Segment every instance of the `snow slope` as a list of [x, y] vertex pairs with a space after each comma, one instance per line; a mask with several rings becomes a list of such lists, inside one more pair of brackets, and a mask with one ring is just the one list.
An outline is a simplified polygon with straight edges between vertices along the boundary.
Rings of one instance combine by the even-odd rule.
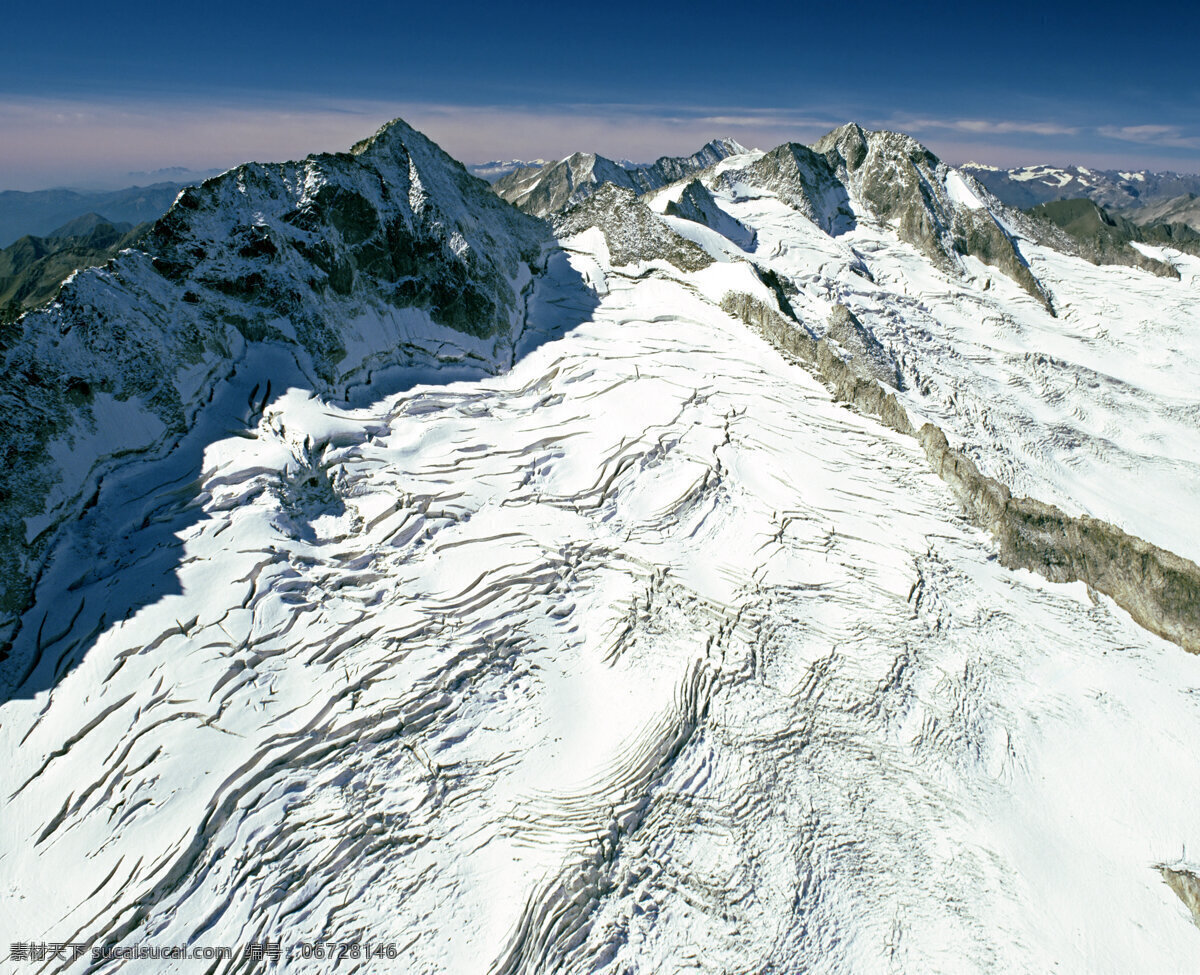
[[[1187, 516], [1200, 496], [1200, 394], [1194, 378], [1200, 371], [1200, 260], [1157, 248], [1139, 248], [1176, 266], [1182, 280], [1165, 280], [1133, 268], [1094, 265], [1032, 241], [1020, 219], [950, 168], [940, 165], [922, 176], [946, 209], [996, 223], [1013, 241], [1013, 252], [1052, 301], [1055, 315], [1001, 268], [971, 254], [949, 254], [953, 262], [937, 266], [919, 246], [903, 239], [896, 224], [880, 219], [873, 199], [849, 178], [843, 205], [853, 212], [832, 235], [816, 225], [806, 197], [798, 210], [793, 192], [763, 179], [761, 170], [727, 171], [707, 179], [716, 204], [757, 236], [753, 254], [725, 247], [722, 260], [751, 260], [789, 283], [788, 299], [802, 322], [819, 335], [835, 303], [847, 306], [887, 350], [901, 373], [900, 401], [916, 416], [936, 422], [989, 473], [1017, 492], [1052, 502], [1073, 514], [1088, 513], [1194, 560], [1200, 560], [1200, 520]], [[884, 154], [890, 133], [871, 134]]]
[[[523, 293], [549, 239], [547, 228], [497, 200], [487, 185], [399, 120], [345, 154], [313, 156], [298, 162], [271, 165], [247, 164], [181, 193], [169, 212], [156, 223], [140, 250], [126, 250], [107, 265], [69, 278], [57, 301], [5, 328], [0, 376], [0, 436], [6, 448], [0, 490], [0, 659], [61, 524], [70, 520], [130, 453], [164, 455], [194, 426], [219, 382], [236, 373], [247, 351], [263, 343], [291, 347], [313, 389], [344, 395], [405, 368], [443, 366], [484, 373], [510, 366], [523, 326]], [[259, 395], [266, 396], [271, 376], [262, 375]]]
[[[718, 166], [704, 178], [703, 222], [656, 212], [683, 194], [620, 202], [588, 227], [586, 203], [559, 222], [563, 238], [529, 288], [510, 370], [487, 376], [437, 375], [351, 402], [315, 383], [287, 341], [254, 344], [170, 454], [126, 461], [57, 540], [13, 654], [39, 661], [23, 689], [0, 707], [0, 741], [11, 760], [0, 805], [0, 901], [12, 939], [205, 946], [280, 939], [285, 957], [257, 969], [293, 972], [1184, 972], [1194, 966], [1200, 931], [1157, 867], [1198, 871], [1200, 659], [1145, 632], [1106, 597], [1003, 567], [913, 440], [860, 415], [719, 306], [730, 292], [788, 304], [805, 324], [852, 346], [842, 303], [895, 362], [905, 406], [940, 423], [988, 468], [1063, 506], [1106, 512], [1147, 536], [1167, 525], [1129, 492], [1139, 464], [1165, 465], [1149, 491], [1194, 513], [1186, 415], [1197, 270], [1180, 258], [1181, 281], [1087, 264], [1017, 241], [1060, 315], [977, 256], [936, 266], [849, 185], [832, 236], [753, 173]], [[304, 942], [395, 944], [397, 961], [305, 958]], [[85, 959], [46, 970], [116, 972], [122, 964]], [[1187, 552], [1195, 540], [1183, 516], [1166, 544]], [[752, 254], [713, 226], [753, 230]], [[158, 960], [156, 972], [195, 970], [195, 962]], [[239, 958], [211, 970], [251, 971]]]

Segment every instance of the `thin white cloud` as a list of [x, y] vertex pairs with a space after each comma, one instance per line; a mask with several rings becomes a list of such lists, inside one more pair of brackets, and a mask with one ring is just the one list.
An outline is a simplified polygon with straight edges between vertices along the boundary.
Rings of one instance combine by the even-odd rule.
[[1105, 125], [1096, 130], [1104, 137], [1138, 144], [1173, 148], [1200, 149], [1200, 136], [1190, 135], [1177, 125], [1148, 124], [1146, 125], [1121, 126]]
[[665, 105], [466, 106], [434, 103], [371, 101], [330, 101], [288, 105], [279, 100], [257, 105], [120, 100], [88, 102], [0, 97], [0, 188], [118, 182], [129, 173], [183, 165], [193, 169], [226, 168], [248, 159], [267, 160], [293, 158], [312, 152], [343, 150], [394, 117], [401, 117], [434, 139], [455, 157], [470, 162], [499, 158], [557, 158], [583, 148], [616, 157], [646, 160], [665, 154], [692, 152], [711, 139], [728, 135], [746, 144], [769, 148], [786, 141], [811, 141], [843, 121], [805, 113], [749, 108], [687, 108]]
[[[1200, 139], [1173, 125], [1097, 126], [1028, 119], [989, 119], [901, 115], [890, 117], [883, 126], [915, 135], [946, 160], [955, 163], [975, 159], [995, 165], [1008, 166], [1048, 163], [1059, 165], [1074, 164], [1116, 169], [1180, 169], [1181, 159], [1167, 153], [1171, 150], [1200, 148]], [[1141, 146], [1141, 152], [1112, 152], [1105, 141], [1113, 139]], [[1194, 169], [1195, 165], [1184, 164], [1182, 168]]]
[[1076, 136], [1082, 130], [1077, 126], [1041, 121], [968, 119], [908, 118], [902, 117], [893, 123], [904, 131], [919, 132], [934, 130], [947, 130], [977, 135], [998, 135], [1029, 134], [1045, 136]]
[[297, 157], [311, 151], [344, 149], [389, 117], [385, 112], [348, 113], [326, 109], [247, 108], [202, 104], [166, 104], [150, 102], [65, 103], [48, 100], [0, 99], [0, 183], [7, 189], [14, 185], [91, 184], [120, 181], [126, 173], [182, 165], [195, 169], [226, 168], [251, 158], [274, 159]]
[[[730, 136], [747, 145], [767, 149], [789, 140], [809, 143], [852, 116], [748, 107], [645, 105], [467, 106], [436, 103], [338, 100], [294, 102], [281, 97], [256, 103], [136, 100], [80, 101], [0, 97], [0, 189], [74, 185], [129, 185], [131, 173], [180, 166], [195, 170], [226, 168], [250, 159], [265, 161], [297, 158], [311, 152], [344, 150], [392, 118], [401, 117], [431, 137], [455, 157], [471, 163], [498, 158], [557, 158], [584, 148], [614, 157], [648, 160], [663, 154], [690, 153], [713, 137]], [[1104, 127], [1098, 131], [1047, 121], [896, 116], [884, 119], [859, 116], [865, 126], [910, 132], [951, 163], [973, 157], [1002, 166], [1046, 161], [1045, 156], [1099, 167], [1097, 135], [1165, 149], [1193, 148], [1195, 139], [1173, 126]], [[1144, 152], [1119, 158], [1119, 167], [1163, 166], [1169, 158]], [[1023, 144], [1030, 135], [1041, 137], [1043, 149], [1035, 151]]]

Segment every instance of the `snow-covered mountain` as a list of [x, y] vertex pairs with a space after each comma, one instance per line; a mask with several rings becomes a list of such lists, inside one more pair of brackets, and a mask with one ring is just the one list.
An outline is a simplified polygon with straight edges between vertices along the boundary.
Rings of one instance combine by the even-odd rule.
[[661, 157], [654, 163], [641, 165], [623, 161], [618, 162], [592, 153], [578, 152], [558, 162], [516, 169], [495, 183], [495, 190], [504, 199], [537, 216], [546, 216], [569, 204], [580, 202], [602, 185], [610, 184], [628, 189], [638, 195], [656, 189], [711, 166], [730, 156], [744, 154], [749, 151], [731, 139], [712, 140], [690, 157]]
[[[105, 946], [280, 944], [279, 957], [209, 959], [211, 972], [1157, 972], [1189, 970], [1200, 946], [1200, 765], [1200, 567], [1200, 257], [1138, 243], [1174, 275], [1087, 260], [1067, 236], [1015, 211], [905, 135], [842, 126], [812, 146], [728, 152], [633, 182], [587, 156], [515, 197], [541, 219], [513, 207], [399, 121], [348, 153], [237, 169], [181, 196], [142, 249], [76, 275], [56, 302], [6, 334], [5, 533], [10, 629], [0, 733], [10, 764], [0, 809], [1, 898], [12, 938]], [[90, 953], [46, 970], [116, 972], [123, 960]], [[196, 961], [158, 958], [155, 971], [186, 971]]]
[[351, 156], [315, 156], [291, 165], [246, 165], [181, 193], [170, 211], [154, 225], [144, 249], [125, 251], [106, 267], [75, 275], [52, 306], [19, 319], [5, 336], [3, 392], [8, 406], [0, 420], [7, 460], [0, 474], [0, 628], [9, 629], [60, 529], [130, 453], [167, 455], [200, 420], [209, 398], [259, 346], [290, 350], [310, 389], [347, 395], [374, 375], [408, 365], [469, 364], [491, 371], [511, 365], [523, 318], [522, 290], [547, 236], [540, 224], [504, 204], [433, 144], [400, 122], [353, 148]]
[[471, 164], [466, 167], [472, 174], [493, 183], [512, 172], [519, 169], [544, 166], [549, 161], [541, 159], [534, 160], [494, 160], [482, 163]]
[[1148, 204], [1192, 194], [1200, 194], [1200, 174], [1182, 174], [1170, 172], [1099, 170], [1078, 166], [1062, 166], [1040, 165], [1006, 169], [969, 161], [960, 168], [969, 173], [1006, 204], [1022, 209], [1056, 200], [1087, 198], [1107, 208], [1138, 209]]

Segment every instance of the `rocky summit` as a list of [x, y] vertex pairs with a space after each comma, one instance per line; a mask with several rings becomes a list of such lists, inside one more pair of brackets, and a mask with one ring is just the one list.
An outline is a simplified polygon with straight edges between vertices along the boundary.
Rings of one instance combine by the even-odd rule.
[[[726, 139], [639, 167], [582, 150], [556, 163], [490, 163], [491, 186], [399, 119], [347, 151], [278, 164], [248, 163], [183, 191], [148, 229], [113, 228], [76, 270], [1, 326], [4, 467], [0, 473], [0, 734], [8, 764], [0, 811], [5, 923], [46, 944], [86, 940], [99, 951], [54, 961], [48, 970], [94, 975], [124, 970], [121, 946], [276, 944], [278, 951], [210, 960], [207, 971], [501, 973], [815, 972], [1175, 972], [1193, 968], [1200, 936], [1200, 770], [1192, 751], [1200, 732], [1200, 260], [1186, 229], [1156, 230], [1092, 201], [1008, 200], [981, 167], [952, 168], [908, 135], [844, 125], [814, 143], [753, 150]], [[195, 971], [194, 959], [157, 958], [154, 972]]]

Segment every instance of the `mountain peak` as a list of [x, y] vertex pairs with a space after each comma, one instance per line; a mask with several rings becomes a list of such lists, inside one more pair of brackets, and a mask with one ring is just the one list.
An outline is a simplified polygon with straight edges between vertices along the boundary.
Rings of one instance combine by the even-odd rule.
[[867, 153], [867, 133], [858, 123], [851, 121], [829, 132], [815, 143], [812, 147], [816, 153], [825, 154], [835, 150], [847, 162], [847, 168], [852, 171], [858, 168]]
[[132, 224], [110, 221], [107, 217], [92, 211], [67, 222], [44, 236], [48, 239], [60, 239], [83, 236], [95, 230], [99, 227], [110, 227], [122, 232], [131, 229]]
[[496, 193], [509, 202], [535, 215], [544, 216], [567, 205], [580, 202], [606, 183], [624, 187], [639, 195], [655, 190], [701, 171], [728, 157], [749, 151], [734, 140], [722, 138], [710, 141], [691, 156], [662, 156], [651, 164], [627, 164], [590, 152], [576, 152], [555, 163], [545, 165], [539, 170], [522, 169], [509, 173], [494, 184]]
[[727, 137], [723, 137], [709, 141], [703, 149], [722, 153], [726, 156], [737, 155], [743, 154], [750, 151], [747, 147], [741, 144], [732, 138]]
[[356, 143], [351, 147], [350, 152], [355, 155], [361, 155], [376, 146], [384, 146], [396, 143], [405, 144], [415, 136], [425, 141], [429, 141], [401, 118], [397, 117], [384, 124], [372, 135]]
[[830, 131], [811, 147], [819, 154], [840, 156], [849, 172], [853, 173], [864, 163], [869, 152], [890, 157], [904, 157], [913, 163], [921, 162], [935, 167], [942, 161], [919, 141], [904, 133], [887, 130], [868, 130], [853, 121]]

